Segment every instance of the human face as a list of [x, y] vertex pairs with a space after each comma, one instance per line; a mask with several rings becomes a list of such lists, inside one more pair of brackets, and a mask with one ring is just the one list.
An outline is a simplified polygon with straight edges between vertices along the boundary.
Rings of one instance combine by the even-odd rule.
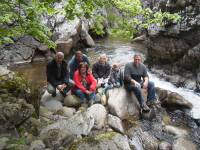
[[86, 73], [86, 69], [87, 71], [86, 66], [82, 66], [84, 67], [81, 67], [80, 72], [82, 74]]
[[82, 55], [83, 54], [76, 54], [76, 59], [79, 63], [80, 62], [83, 60]]
[[57, 55], [56, 58], [56, 62], [59, 64], [61, 64], [64, 58], [62, 55]]
[[141, 56], [134, 56], [134, 63], [137, 67], [141, 62]]
[[106, 57], [100, 57], [99, 62], [101, 64], [105, 64], [106, 62]]

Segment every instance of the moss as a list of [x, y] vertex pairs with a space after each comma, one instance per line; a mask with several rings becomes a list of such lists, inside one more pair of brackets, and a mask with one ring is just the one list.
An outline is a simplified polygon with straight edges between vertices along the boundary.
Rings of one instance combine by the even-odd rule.
[[70, 150], [76, 150], [78, 145], [85, 143], [86, 143], [92, 146], [92, 145], [96, 145], [100, 143], [101, 141], [108, 140], [112, 140], [113, 138], [117, 133], [115, 132], [107, 132], [105, 133], [104, 133], [97, 135], [94, 137], [86, 137], [73, 143], [73, 144], [70, 148]]

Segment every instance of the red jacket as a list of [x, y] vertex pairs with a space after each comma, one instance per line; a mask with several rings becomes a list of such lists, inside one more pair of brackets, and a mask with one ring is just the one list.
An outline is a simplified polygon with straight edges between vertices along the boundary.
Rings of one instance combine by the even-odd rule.
[[[97, 82], [96, 80], [90, 71], [88, 71], [88, 73], [86, 77], [87, 84], [89, 85], [89, 91], [94, 92], [96, 90]], [[73, 81], [74, 79], [75, 85], [75, 89], [77, 88], [81, 90], [81, 91], [85, 93], [87, 89], [83, 86], [81, 82], [82, 79], [81, 74], [80, 76], [78, 69], [74, 74]]]

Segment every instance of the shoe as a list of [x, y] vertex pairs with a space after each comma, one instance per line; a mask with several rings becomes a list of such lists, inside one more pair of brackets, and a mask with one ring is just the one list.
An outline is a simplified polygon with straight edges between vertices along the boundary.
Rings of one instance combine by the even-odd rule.
[[147, 103], [143, 103], [141, 107], [142, 109], [142, 111], [147, 112], [151, 111], [150, 110], [150, 108], [145, 104]]
[[54, 93], [53, 92], [52, 97], [56, 97], [56, 93]]

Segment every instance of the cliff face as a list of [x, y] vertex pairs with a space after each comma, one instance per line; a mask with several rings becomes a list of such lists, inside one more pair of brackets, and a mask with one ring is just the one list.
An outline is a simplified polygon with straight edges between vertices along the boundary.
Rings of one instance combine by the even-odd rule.
[[172, 73], [180, 74], [184, 76], [184, 72], [188, 71], [196, 77], [198, 85], [199, 85], [200, 81], [197, 79], [200, 74], [200, 0], [150, 0], [152, 1], [143, 0], [143, 2], [145, 7], [150, 7], [155, 10], [167, 11], [171, 13], [178, 13], [182, 17], [180, 23], [167, 22], [164, 27], [158, 33], [153, 35], [149, 33], [148, 40], [148, 54], [147, 59], [151, 67], [156, 65], [155, 64], [160, 66], [164, 69], [168, 69]]

